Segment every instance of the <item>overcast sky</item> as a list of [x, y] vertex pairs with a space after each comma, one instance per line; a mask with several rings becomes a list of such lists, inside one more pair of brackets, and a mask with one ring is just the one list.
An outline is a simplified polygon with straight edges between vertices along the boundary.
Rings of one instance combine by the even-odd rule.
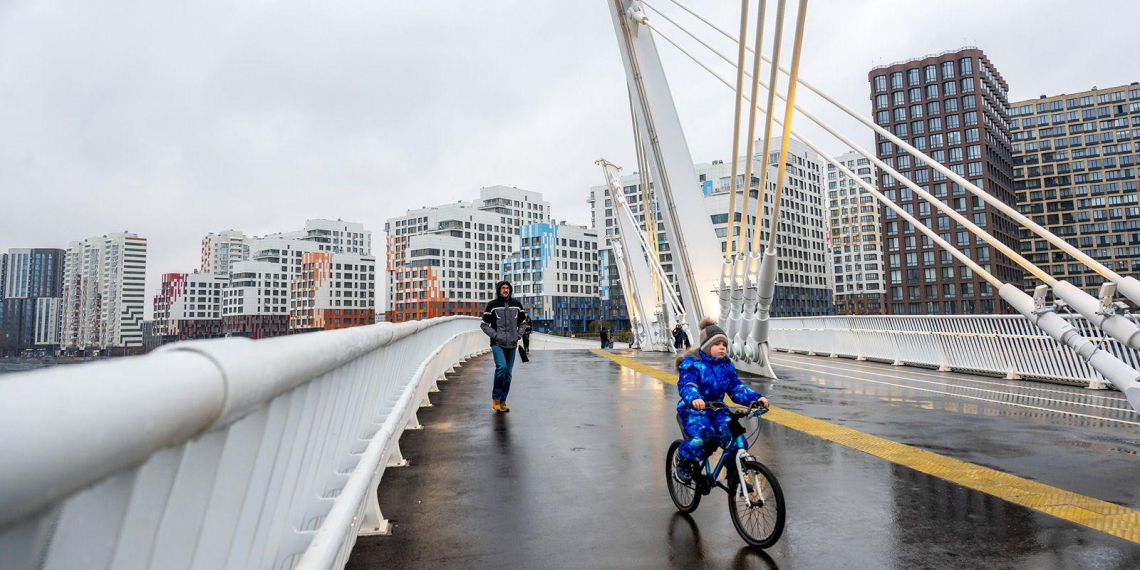
[[[328, 217], [362, 222], [374, 232], [374, 253], [383, 262], [383, 220], [412, 208], [475, 197], [480, 186], [504, 184], [543, 192], [553, 205], [555, 218], [588, 225], [587, 190], [603, 180], [593, 161], [602, 156], [633, 170], [634, 157], [624, 76], [606, 0], [261, 2], [203, 0], [199, 2], [0, 0], [0, 247], [66, 247], [69, 241], [128, 229], [149, 239], [148, 298], [156, 292], [161, 273], [192, 271], [198, 264], [200, 238], [209, 231], [239, 229], [253, 235], [301, 228], [306, 218]], [[1140, 81], [1134, 24], [1140, 20], [1140, 1], [1084, 2], [1053, 0], [959, 0], [951, 2], [816, 0], [809, 7], [802, 75], [862, 112], [869, 110], [867, 72], [871, 66], [973, 44], [983, 48], [1010, 85], [1011, 101]], [[664, 42], [658, 42], [695, 162], [729, 157], [732, 93]], [[686, 0], [731, 31], [738, 28], [738, 2]], [[665, 0], [652, 1], [730, 54], [731, 45]], [[871, 136], [805, 95], [803, 103], [867, 142]], [[825, 147], [841, 153], [840, 144], [815, 135]], [[649, 10], [655, 26], [672, 27]]]

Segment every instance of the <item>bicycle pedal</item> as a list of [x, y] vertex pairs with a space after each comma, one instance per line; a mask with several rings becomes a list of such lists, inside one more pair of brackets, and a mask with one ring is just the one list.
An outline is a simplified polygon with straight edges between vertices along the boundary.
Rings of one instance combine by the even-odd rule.
[[694, 476], [694, 481], [696, 484], [697, 491], [702, 495], [710, 495], [712, 488], [708, 475], [701, 474], [699, 477]]

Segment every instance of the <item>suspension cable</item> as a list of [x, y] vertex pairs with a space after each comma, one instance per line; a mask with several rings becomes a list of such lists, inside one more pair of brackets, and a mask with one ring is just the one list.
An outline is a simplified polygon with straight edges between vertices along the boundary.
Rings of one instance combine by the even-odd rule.
[[[767, 86], [768, 90], [767, 108], [769, 112], [766, 116], [761, 155], [761, 169], [759, 181], [758, 199], [754, 221], [755, 226], [750, 251], [759, 252], [764, 218], [764, 208], [766, 200], [771, 137], [773, 118], [771, 111], [775, 109], [775, 98], [778, 76], [777, 65], [772, 65], [769, 81]], [[782, 46], [782, 34], [784, 26], [785, 8], [785, 2], [781, 0], [778, 5], [776, 20], [776, 33], [773, 46], [773, 61], [779, 63]], [[775, 226], [769, 226], [769, 236], [775, 231]], [[756, 50], [761, 50], [761, 46], [757, 44]], [[757, 76], [760, 66], [756, 66]]]
[[[858, 153], [872, 161], [880, 170], [884, 171], [976, 235], [983, 238], [987, 243], [1042, 281], [1051, 286], [1057, 283], [1056, 279], [1013, 249], [960, 214], [947, 204], [930, 194], [908, 178], [899, 173], [876, 156], [798, 105], [788, 106], [799, 111], [803, 116], [819, 126]], [[650, 25], [651, 29], [679, 49], [684, 50], [658, 29]], [[725, 60], [724, 55], [715, 49], [709, 49]], [[774, 233], [776, 225], [770, 226], [770, 236]], [[706, 66], [702, 65], [709, 73], [714, 73]], [[788, 101], [785, 97], [778, 95], [781, 99]], [[685, 52], [692, 60], [693, 55]]]
[[[768, 253], [774, 252], [777, 244], [779, 217], [785, 180], [789, 142], [796, 88], [796, 80], [801, 59], [802, 45], [806, 16], [807, 0], [800, 0], [793, 46], [792, 59], [792, 72], [787, 95], [785, 99], [785, 111], [775, 193], [772, 210], [769, 235]], [[775, 93], [775, 89], [770, 89], [770, 95]]]
[[[984, 191], [954, 172], [843, 103], [828, 95], [803, 78], [797, 78], [798, 83], [881, 135], [980, 198], [1050, 243], [1084, 264], [1108, 280], [1118, 282], [1122, 280], [1122, 276], [1022, 214], [995, 196]], [[668, 0], [715, 30], [733, 42], [741, 43], [728, 32], [684, 4], [678, 0]], [[675, 25], [677, 23], [664, 15], [661, 10], [646, 0], [641, 2]], [[790, 74], [787, 69], [779, 66], [780, 71]], [[771, 63], [770, 59], [760, 54], [762, 59]]]
[[[751, 191], [751, 183], [754, 160], [753, 156], [755, 142], [756, 114], [756, 106], [750, 106], [749, 113], [749, 121], [745, 157], [746, 165], [743, 181], [744, 191], [741, 213], [740, 234], [733, 237], [738, 242], [737, 250], [743, 253], [748, 226], [748, 207]], [[766, 5], [766, 0], [761, 0], [758, 10], [756, 27], [757, 29], [755, 41], [756, 49], [760, 49], [763, 41]], [[758, 98], [759, 83], [755, 78], [759, 77], [761, 62], [759, 58], [753, 57], [753, 68], [750, 95], [750, 102]], [[779, 0], [781, 8], [785, 0]], [[777, 34], [780, 27], [777, 23]], [[742, 74], [742, 69], [737, 71]]]
[[[772, 124], [772, 114], [765, 114], [765, 125], [761, 148], [758, 197], [754, 222], [754, 231], [751, 243], [751, 251], [758, 251], [764, 217], [763, 212], [766, 199], [766, 188], [768, 176], [770, 147]], [[704, 47], [731, 65], [734, 63], [727, 56], [673, 19], [667, 14], [659, 10], [647, 2], [642, 3], [654, 9], [660, 16]], [[777, 7], [774, 47], [773, 52], [773, 61], [778, 62], [780, 58], [784, 15], [784, 3], [782, 0]], [[777, 66], [773, 64], [769, 83], [765, 86], [761, 81], [760, 85], [769, 88], [767, 109], [774, 109], [774, 93], [778, 75]], [[743, 46], [755, 54], [755, 49], [747, 47], [744, 42], [737, 42], [737, 46]], [[664, 37], [660, 30], [651, 24], [647, 23], [650, 28]], [[743, 70], [743, 66], [737, 66], [739, 76]], [[750, 177], [745, 183], [746, 187], [750, 189]], [[751, 74], [743, 73], [749, 77], [755, 77], [756, 73]], [[755, 133], [749, 135], [750, 142]], [[746, 216], [748, 212], [743, 212], [742, 217]], [[734, 147], [734, 156], [738, 153]], [[763, 1], [760, 10], [764, 9]], [[747, 222], [745, 217], [742, 223]], [[730, 224], [735, 221], [730, 219]], [[671, 43], [676, 44], [665, 37]], [[753, 93], [754, 99], [757, 93]], [[734, 180], [735, 185], [735, 169]]]
[[[655, 212], [649, 212], [645, 210], [653, 205], [650, 197], [648, 168], [636, 115], [633, 105], [633, 96], [632, 91], [626, 90], [629, 97], [631, 119], [633, 130], [637, 164], [637, 170], [642, 198], [642, 206], [644, 223], [647, 234], [654, 237], [650, 242], [651, 246], [647, 250], [647, 254], [659, 260], [659, 256], [656, 251], [656, 226]], [[657, 304], [661, 302], [661, 288], [654, 273], [653, 279], [654, 299]], [[651, 223], [651, 214], [653, 214]]]
[[[740, 123], [742, 114], [744, 67], [746, 55], [746, 42], [738, 42], [738, 60], [736, 80], [736, 90], [733, 133], [729, 207], [728, 219], [726, 258], [731, 259], [736, 252], [736, 241], [734, 235], [736, 226], [735, 221], [739, 146]], [[741, 0], [740, 37], [747, 39], [748, 15], [748, 8], [749, 0]], [[762, 34], [763, 27], [759, 27], [757, 33]]]
[[[953, 256], [996, 288], [1000, 288], [1004, 283], [995, 276], [941, 237], [935, 232], [920, 222], [900, 206], [887, 198], [877, 189], [866, 183], [842, 163], [808, 140], [793, 129], [789, 129], [790, 135], [803, 143], [858, 184], [881, 203], [889, 208]], [[721, 82], [730, 88], [732, 84], [669, 37], [650, 26], [656, 34], [664, 39]], [[776, 121], [782, 126], [782, 122]]]

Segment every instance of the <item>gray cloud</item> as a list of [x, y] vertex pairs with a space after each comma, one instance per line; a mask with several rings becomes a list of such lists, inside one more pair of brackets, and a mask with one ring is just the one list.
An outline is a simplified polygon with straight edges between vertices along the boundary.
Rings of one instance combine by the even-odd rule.
[[[161, 273], [190, 270], [197, 265], [199, 240], [206, 232], [234, 228], [254, 234], [298, 228], [308, 216], [360, 220], [376, 233], [376, 253], [382, 256], [384, 219], [420, 206], [472, 197], [479, 186], [503, 183], [545, 192], [558, 218], [587, 224], [586, 189], [602, 180], [593, 160], [603, 156], [626, 166], [634, 162], [623, 73], [605, 1], [353, 2], [327, 4], [287, 2], [49, 2], [11, 0], [0, 4], [0, 191], [3, 201], [0, 247], [66, 246], [67, 241], [127, 228], [150, 239], [148, 294], [155, 292]], [[1140, 80], [1140, 63], [1128, 57], [1130, 37], [1123, 23], [1140, 21], [1140, 5], [1130, 2], [1088, 3], [1081, 9], [1122, 26], [1076, 41], [1068, 32], [1070, 5], [1061, 1], [971, 2], [879, 2], [812, 2], [802, 73], [859, 110], [868, 110], [866, 73], [869, 66], [975, 43], [986, 50], [1010, 84], [1013, 99]], [[695, 160], [726, 158], [730, 150], [731, 94], [667, 45], [660, 46]], [[732, 30], [739, 10], [730, 3], [694, 0], [688, 2]], [[869, 143], [870, 136], [833, 112], [822, 114]], [[808, 129], [830, 149], [839, 146]], [[654, 3], [683, 17], [665, 0]]]

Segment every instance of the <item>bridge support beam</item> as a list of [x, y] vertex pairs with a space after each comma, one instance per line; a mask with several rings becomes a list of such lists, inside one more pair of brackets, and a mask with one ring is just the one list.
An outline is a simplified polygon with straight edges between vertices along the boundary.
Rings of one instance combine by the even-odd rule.
[[673, 263], [689, 328], [694, 334], [701, 319], [718, 306], [717, 293], [711, 289], [720, 274], [723, 263], [718, 239], [698, 189], [698, 179], [666, 77], [640, 2], [636, 0], [609, 0], [609, 6], [633, 104], [633, 110], [654, 186], [667, 238], [673, 254]]

